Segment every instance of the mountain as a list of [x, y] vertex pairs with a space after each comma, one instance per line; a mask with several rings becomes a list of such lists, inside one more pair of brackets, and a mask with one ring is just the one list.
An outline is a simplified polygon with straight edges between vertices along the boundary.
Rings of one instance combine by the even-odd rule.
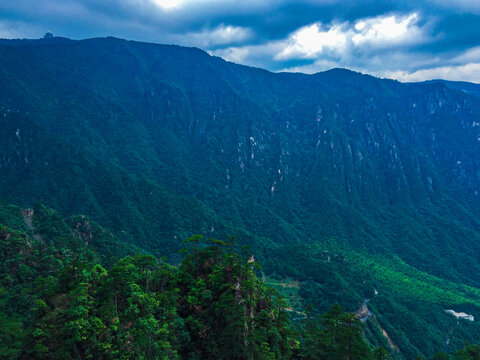
[[[118, 259], [123, 251], [132, 252], [136, 250], [119, 242], [114, 235], [83, 215], [64, 219], [56, 212], [40, 204], [33, 209], [21, 209], [12, 205], [0, 204], [0, 271], [3, 275], [0, 282], [0, 359], [75, 359], [84, 358], [107, 359], [192, 359], [211, 358], [224, 359], [247, 358], [292, 358], [292, 352], [298, 349], [297, 335], [293, 330], [281, 299], [254, 274], [255, 262], [244, 259], [233, 251], [230, 243], [215, 241], [200, 249], [191, 247], [190, 252], [177, 268], [150, 255], [142, 254]], [[348, 317], [357, 328], [356, 337], [358, 345], [367, 356], [370, 352], [361, 336], [360, 321], [351, 313]], [[337, 311], [335, 317], [340, 320], [348, 315]], [[105, 265], [113, 259], [106, 253], [118, 258], [105, 268], [98, 261]], [[192, 242], [203, 243], [199, 236], [192, 238]]]
[[434, 82], [439, 82], [445, 84], [448, 88], [459, 90], [471, 95], [478, 97], [480, 96], [480, 84], [458, 81], [433, 80], [431, 81]]
[[414, 358], [418, 354], [431, 355], [445, 346], [446, 337], [450, 337], [449, 352], [480, 336], [478, 324], [456, 319], [443, 310], [465, 311], [480, 319], [480, 240], [480, 101], [472, 85], [440, 81], [405, 84], [339, 69], [311, 75], [271, 72], [230, 63], [197, 49], [102, 38], [77, 41], [55, 38], [32, 41], [0, 41], [0, 198], [27, 208], [40, 201], [68, 216], [82, 212], [112, 231], [120, 242], [178, 262], [183, 239], [197, 233], [222, 239], [235, 234], [239, 243], [249, 245], [262, 266], [267, 281], [285, 289], [300, 313], [308, 302], [321, 312], [337, 301], [349, 311], [356, 311], [369, 298], [368, 307], [373, 316], [366, 320], [366, 334], [372, 344], [384, 344], [398, 357]]

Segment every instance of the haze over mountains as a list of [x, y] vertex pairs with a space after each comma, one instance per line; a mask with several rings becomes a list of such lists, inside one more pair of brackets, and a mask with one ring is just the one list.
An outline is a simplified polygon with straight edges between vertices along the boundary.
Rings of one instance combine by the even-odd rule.
[[[178, 263], [183, 240], [196, 233], [221, 239], [234, 234], [240, 244], [249, 244], [265, 275], [300, 280], [299, 297], [321, 309], [338, 300], [350, 311], [357, 310], [370, 297], [375, 320], [367, 320], [367, 336], [373, 343], [387, 341], [381, 330], [388, 332], [392, 349], [399, 348], [398, 356], [430, 355], [442, 348], [450, 328], [457, 320], [443, 310], [452, 308], [480, 317], [480, 85], [443, 81], [401, 83], [340, 69], [314, 74], [274, 73], [227, 62], [198, 49], [103, 38], [76, 41], [60, 38], [33, 40], [0, 40], [0, 197], [7, 202], [30, 208], [39, 201], [67, 216], [82, 213], [111, 230], [119, 241]], [[451, 347], [460, 348], [464, 339], [479, 339], [480, 326], [462, 321], [451, 334]], [[373, 287], [383, 289], [378, 300], [373, 296]]]

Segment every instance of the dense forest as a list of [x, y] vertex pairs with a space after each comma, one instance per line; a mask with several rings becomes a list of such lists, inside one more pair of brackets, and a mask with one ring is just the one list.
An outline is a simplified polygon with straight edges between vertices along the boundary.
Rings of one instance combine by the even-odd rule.
[[[441, 350], [453, 357], [459, 350], [474, 354], [480, 335], [480, 202], [480, 101], [476, 85], [441, 81], [406, 84], [338, 69], [312, 75], [271, 72], [230, 63], [197, 49], [104, 38], [77, 41], [54, 37], [40, 40], [0, 40], [0, 185], [2, 237], [1, 280], [2, 331], [7, 357], [63, 357], [64, 352], [82, 353], [103, 351], [113, 358], [121, 346], [154, 346], [150, 339], [173, 357], [192, 358], [247, 350], [251, 356], [302, 357], [336, 356], [326, 334], [330, 331], [323, 313], [350, 324], [361, 356], [381, 355], [382, 349], [395, 359], [431, 358]], [[243, 339], [243, 347], [225, 346], [221, 330]], [[228, 305], [233, 318], [213, 320]], [[196, 242], [183, 243], [197, 233], [204, 238]], [[146, 341], [132, 343], [136, 335]]]
[[[304, 313], [293, 315], [288, 302], [261, 278], [262, 270], [248, 247], [238, 248], [234, 238], [222, 241], [196, 235], [186, 239], [181, 262], [174, 266], [149, 254], [123, 255], [136, 249], [121, 244], [113, 235], [84, 216], [76, 216], [64, 219], [56, 212], [41, 205], [25, 211], [16, 206], [0, 204], [0, 273], [5, 274], [0, 281], [0, 358], [5, 359], [368, 359], [393, 359], [393, 355], [382, 346], [373, 347], [365, 337], [365, 329], [357, 314], [347, 313], [337, 303], [322, 314], [315, 313], [309, 305]], [[454, 360], [479, 359], [480, 347], [470, 345], [454, 353]], [[439, 353], [432, 359], [450, 359], [449, 354]]]
[[[308, 330], [301, 335], [292, 327], [284, 302], [275, 290], [267, 286], [255, 273], [261, 269], [247, 249], [243, 249], [243, 255], [237, 254], [233, 238], [226, 242], [195, 236], [186, 240], [185, 256], [177, 267], [147, 254], [124, 257], [106, 267], [99, 264], [110, 262], [88, 241], [104, 229], [93, 229], [85, 218], [70, 219], [66, 222], [50, 209], [38, 205], [33, 214], [14, 207], [3, 209], [2, 220], [25, 230], [15, 230], [5, 225], [0, 226], [1, 272], [9, 275], [2, 279], [0, 288], [1, 306], [0, 354], [1, 358], [79, 359], [269, 359], [312, 358], [310, 354], [321, 352], [331, 357], [341, 353], [358, 358], [367, 358], [372, 354], [363, 339], [360, 322], [355, 315], [344, 313], [338, 304], [317, 320], [309, 317]], [[27, 231], [39, 229], [33, 237]]]

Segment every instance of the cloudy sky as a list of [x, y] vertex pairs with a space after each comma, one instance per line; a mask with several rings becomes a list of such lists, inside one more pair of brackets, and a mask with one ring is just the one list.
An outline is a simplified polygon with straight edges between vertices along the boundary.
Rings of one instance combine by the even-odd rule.
[[39, 38], [48, 30], [56, 35], [78, 39], [103, 36], [113, 36], [135, 40], [200, 47], [210, 53], [238, 63], [265, 68], [272, 71], [291, 71], [312, 73], [336, 67], [343, 67], [383, 77], [394, 78], [404, 81], [415, 81], [437, 78], [480, 82], [480, 0], [230, 0], [0, 0], [0, 38]]

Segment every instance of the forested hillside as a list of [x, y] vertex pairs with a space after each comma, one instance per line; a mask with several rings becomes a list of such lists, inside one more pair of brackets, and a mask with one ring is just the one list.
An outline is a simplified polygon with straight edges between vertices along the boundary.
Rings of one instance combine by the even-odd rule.
[[[136, 250], [123, 245], [113, 235], [83, 215], [62, 219], [56, 212], [41, 205], [33, 209], [21, 209], [16, 206], [0, 204], [0, 271], [7, 276], [0, 281], [0, 358], [11, 359], [275, 359], [393, 359], [385, 348], [371, 346], [364, 336], [364, 327], [356, 314], [346, 313], [337, 303], [322, 315], [314, 315], [311, 308], [293, 323], [290, 318], [288, 305], [273, 288], [265, 284], [256, 274], [261, 273], [261, 267], [247, 248], [238, 249], [233, 238], [226, 241], [207, 239], [197, 235], [185, 240], [184, 258], [177, 267], [146, 253], [118, 258], [122, 253]], [[457, 351], [454, 359], [475, 359], [480, 352], [476, 345]]]
[[[314, 314], [323, 313], [336, 303], [365, 320], [363, 331], [371, 346], [383, 346], [395, 357], [413, 359], [418, 355], [430, 356], [442, 349], [450, 353], [480, 339], [480, 327], [474, 322], [458, 319], [444, 311], [450, 309], [480, 318], [480, 221], [479, 193], [480, 189], [480, 101], [473, 85], [444, 82], [404, 84], [339, 69], [313, 75], [270, 72], [229, 63], [197, 49], [125, 41], [111, 38], [76, 41], [55, 38], [39, 40], [4, 40], [0, 42], [0, 198], [28, 209], [41, 202], [67, 216], [66, 225], [93, 228], [87, 235], [86, 261], [104, 266], [108, 278], [121, 257], [143, 253], [166, 258], [162, 266], [188, 261], [179, 252], [184, 240], [197, 233], [209, 238], [226, 239], [235, 234], [239, 248], [245, 244], [264, 269], [257, 274], [287, 297], [293, 322], [304, 320], [306, 306]], [[78, 250], [67, 235], [45, 235], [56, 249]], [[7, 227], [34, 235], [22, 222], [14, 226], [3, 220]], [[57, 316], [49, 311], [69, 297], [60, 296], [42, 316]], [[104, 286], [90, 278], [79, 281], [94, 289]], [[88, 215], [88, 221], [69, 217], [80, 213]], [[34, 209], [35, 217], [51, 210]], [[63, 295], [81, 288], [62, 288]]]
[[[308, 332], [299, 333], [292, 326], [284, 303], [273, 289], [266, 286], [254, 273], [260, 268], [247, 250], [243, 249], [243, 256], [236, 253], [233, 239], [226, 242], [195, 236], [186, 240], [185, 257], [177, 268], [151, 255], [126, 256], [108, 266], [109, 260], [125, 251], [120, 245], [99, 249], [92, 240], [101, 241], [104, 246], [115, 237], [83, 216], [63, 219], [53, 210], [38, 205], [34, 210], [22, 210], [14, 206], [1, 206], [1, 222], [17, 228], [0, 225], [1, 274], [9, 274], [0, 281], [0, 357], [7, 359], [188, 359], [286, 359], [310, 357], [309, 352], [320, 352], [334, 356], [341, 354], [367, 360], [374, 354], [363, 339], [360, 322], [354, 314], [345, 314], [338, 305], [323, 316], [321, 328], [316, 322], [308, 325]], [[378, 347], [374, 353], [387, 353]], [[107, 250], [109, 255], [102, 255], [103, 250]], [[347, 342], [352, 349], [344, 347]]]

